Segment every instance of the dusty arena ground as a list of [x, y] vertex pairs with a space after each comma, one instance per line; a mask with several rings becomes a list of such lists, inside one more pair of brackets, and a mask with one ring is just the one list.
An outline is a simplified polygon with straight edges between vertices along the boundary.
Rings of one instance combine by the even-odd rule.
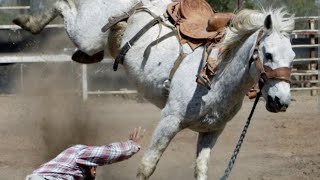
[[[42, 89], [40, 95], [0, 96], [0, 180], [21, 180], [36, 167], [52, 158], [66, 147], [79, 143], [98, 145], [108, 144], [115, 141], [126, 140], [129, 133], [135, 126], [142, 126], [146, 128], [147, 132], [140, 152], [129, 160], [99, 168], [97, 179], [128, 180], [134, 179], [137, 167], [160, 116], [160, 110], [146, 102], [138, 102], [132, 99], [126, 99], [119, 97], [90, 97], [86, 104], [82, 103], [80, 96], [64, 95], [52, 95], [52, 88]], [[251, 125], [231, 175], [229, 179], [240, 180], [312, 180], [320, 179], [320, 114], [318, 97], [312, 97], [307, 94], [297, 94], [293, 94], [293, 101], [287, 112], [276, 114], [266, 112], [263, 100], [259, 103]], [[189, 130], [184, 130], [177, 135], [171, 143], [160, 161], [156, 170], [151, 179], [156, 180], [179, 179], [188, 180], [193, 179], [193, 160], [195, 152], [197, 133]], [[242, 109], [237, 115], [227, 126], [213, 150], [209, 168], [209, 179], [217, 179], [223, 174], [240, 134], [253, 102], [246, 99]], [[33, 87], [38, 83], [34, 82]]]

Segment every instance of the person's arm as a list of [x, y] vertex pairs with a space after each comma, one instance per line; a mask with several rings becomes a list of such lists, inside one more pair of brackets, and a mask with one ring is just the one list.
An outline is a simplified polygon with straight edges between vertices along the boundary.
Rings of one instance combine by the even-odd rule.
[[109, 145], [93, 147], [95, 146], [89, 146], [81, 151], [76, 161], [78, 164], [92, 166], [100, 166], [117, 162], [130, 158], [133, 155], [139, 151], [140, 147], [140, 142], [144, 134], [144, 132], [145, 131], [141, 132], [141, 128], [137, 129], [135, 128], [133, 132], [130, 136], [129, 140], [125, 142], [120, 142], [109, 144]]

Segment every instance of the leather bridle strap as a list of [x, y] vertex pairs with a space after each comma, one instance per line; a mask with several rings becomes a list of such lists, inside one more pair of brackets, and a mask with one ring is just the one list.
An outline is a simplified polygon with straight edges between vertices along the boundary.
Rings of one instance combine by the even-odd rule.
[[288, 83], [291, 83], [291, 68], [286, 67], [282, 67], [275, 69], [274, 70], [267, 66], [264, 66], [265, 72], [266, 72], [266, 76], [270, 79], [274, 79], [284, 81]]
[[258, 34], [257, 39], [253, 53], [249, 61], [249, 68], [250, 68], [252, 63], [254, 62], [256, 66], [256, 67], [260, 72], [259, 85], [259, 89], [261, 90], [267, 80], [266, 73], [264, 69], [264, 67], [261, 60], [260, 61], [259, 52], [260, 41], [262, 40], [263, 30], [261, 29]]

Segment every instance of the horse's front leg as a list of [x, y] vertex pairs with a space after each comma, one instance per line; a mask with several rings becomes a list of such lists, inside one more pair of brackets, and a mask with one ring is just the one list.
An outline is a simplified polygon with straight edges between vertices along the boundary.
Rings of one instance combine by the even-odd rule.
[[223, 129], [219, 130], [217, 130], [213, 132], [203, 133], [199, 133], [198, 138], [197, 147], [197, 151], [196, 153], [197, 157], [195, 163], [195, 168], [194, 175], [197, 180], [205, 180], [207, 179], [208, 163], [210, 156], [211, 149], [212, 149], [216, 142]]
[[154, 132], [152, 138], [151, 142], [148, 147], [148, 148], [144, 154], [140, 163], [137, 174], [137, 179], [139, 180], [143, 180], [147, 179], [152, 175], [161, 156], [175, 135], [181, 130], [180, 123], [180, 119], [172, 115], [162, 118]]

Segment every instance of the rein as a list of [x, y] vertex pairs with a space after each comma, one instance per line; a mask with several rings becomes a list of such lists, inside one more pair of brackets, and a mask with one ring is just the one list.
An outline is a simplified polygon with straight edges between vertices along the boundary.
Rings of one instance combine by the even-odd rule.
[[253, 62], [255, 63], [256, 67], [260, 72], [259, 85], [259, 92], [258, 92], [249, 116], [243, 129], [237, 144], [232, 156], [231, 157], [227, 167], [224, 174], [220, 179], [221, 180], [227, 180], [228, 176], [229, 176], [234, 165], [238, 154], [239, 154], [240, 150], [242, 144], [250, 124], [252, 116], [262, 94], [262, 89], [266, 82], [270, 79], [274, 79], [287, 82], [287, 83], [291, 83], [290, 77], [291, 73], [291, 68], [286, 67], [282, 67], [275, 69], [273, 69], [267, 66], [263, 65], [263, 64], [259, 56], [259, 48], [261, 40], [262, 40], [263, 30], [261, 29], [258, 34], [257, 40], [255, 46], [254, 52], [249, 61], [249, 68]]
[[236, 159], [238, 154], [239, 154], [240, 150], [242, 144], [248, 129], [250, 124], [251, 120], [252, 117], [257, 104], [258, 103], [261, 96], [261, 91], [259, 91], [254, 102], [254, 104], [249, 115], [249, 116], [243, 129], [237, 144], [232, 156], [231, 157], [227, 167], [224, 174], [220, 179], [221, 180], [227, 180], [227, 179], [230, 174], [234, 164], [235, 164]]

